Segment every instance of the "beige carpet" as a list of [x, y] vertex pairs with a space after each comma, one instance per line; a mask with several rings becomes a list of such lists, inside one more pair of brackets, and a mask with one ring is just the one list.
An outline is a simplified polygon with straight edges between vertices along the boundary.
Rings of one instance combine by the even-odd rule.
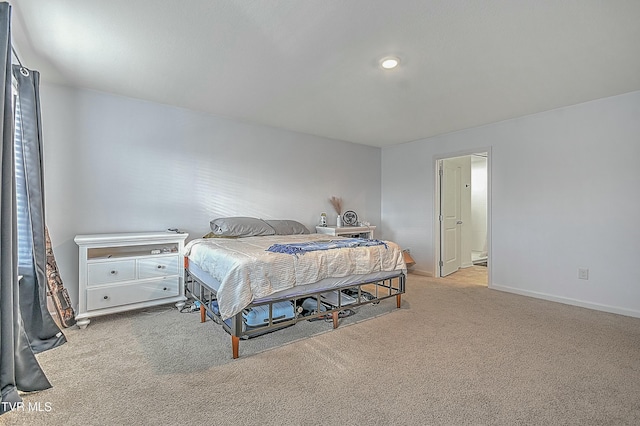
[[67, 329], [68, 344], [37, 356], [54, 388], [25, 396], [25, 402], [41, 410], [8, 413], [0, 417], [0, 424], [81, 425], [143, 424], [280, 425], [336, 424], [357, 425], [459, 425], [463, 424], [508, 425], [529, 424], [640, 425], [640, 320], [490, 290], [483, 286], [409, 275], [408, 290], [398, 311], [392, 298], [376, 306], [365, 306], [334, 331], [328, 322], [303, 323], [272, 334], [240, 343], [241, 359], [231, 361], [229, 336], [209, 321], [200, 325], [197, 314], [183, 314], [166, 307], [94, 319], [86, 330]]

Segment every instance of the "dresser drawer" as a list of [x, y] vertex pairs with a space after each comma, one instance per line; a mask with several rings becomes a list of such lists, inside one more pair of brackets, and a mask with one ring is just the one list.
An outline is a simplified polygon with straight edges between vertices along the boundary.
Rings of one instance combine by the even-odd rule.
[[125, 260], [121, 261], [116, 261], [87, 264], [87, 270], [88, 276], [87, 285], [89, 286], [112, 283], [127, 281], [135, 279], [135, 260]]
[[158, 299], [170, 297], [179, 295], [179, 285], [180, 281], [179, 277], [175, 276], [162, 279], [148, 281], [136, 282], [127, 284], [88, 288], [86, 292], [87, 304], [87, 310], [94, 310]]
[[176, 275], [178, 274], [178, 256], [171, 256], [169, 257], [162, 257], [143, 259], [138, 259], [138, 278], [143, 279], [157, 277]]

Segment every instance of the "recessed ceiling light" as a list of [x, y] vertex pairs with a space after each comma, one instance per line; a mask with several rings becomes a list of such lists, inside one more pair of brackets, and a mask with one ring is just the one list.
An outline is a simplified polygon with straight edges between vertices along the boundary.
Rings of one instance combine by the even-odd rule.
[[380, 62], [381, 67], [385, 69], [392, 69], [397, 67], [399, 63], [399, 59], [395, 57], [384, 57]]

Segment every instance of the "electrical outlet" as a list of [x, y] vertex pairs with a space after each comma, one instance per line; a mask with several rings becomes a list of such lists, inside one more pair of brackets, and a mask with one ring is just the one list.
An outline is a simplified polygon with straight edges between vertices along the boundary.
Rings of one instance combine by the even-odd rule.
[[587, 268], [578, 268], [578, 278], [584, 280], [588, 280], [589, 278], [589, 269]]

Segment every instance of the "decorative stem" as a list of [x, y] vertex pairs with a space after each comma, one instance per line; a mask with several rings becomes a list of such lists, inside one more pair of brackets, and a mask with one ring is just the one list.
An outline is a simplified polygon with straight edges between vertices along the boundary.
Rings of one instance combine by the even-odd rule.
[[336, 212], [339, 216], [342, 214], [342, 199], [338, 197], [332, 196], [329, 200]]

